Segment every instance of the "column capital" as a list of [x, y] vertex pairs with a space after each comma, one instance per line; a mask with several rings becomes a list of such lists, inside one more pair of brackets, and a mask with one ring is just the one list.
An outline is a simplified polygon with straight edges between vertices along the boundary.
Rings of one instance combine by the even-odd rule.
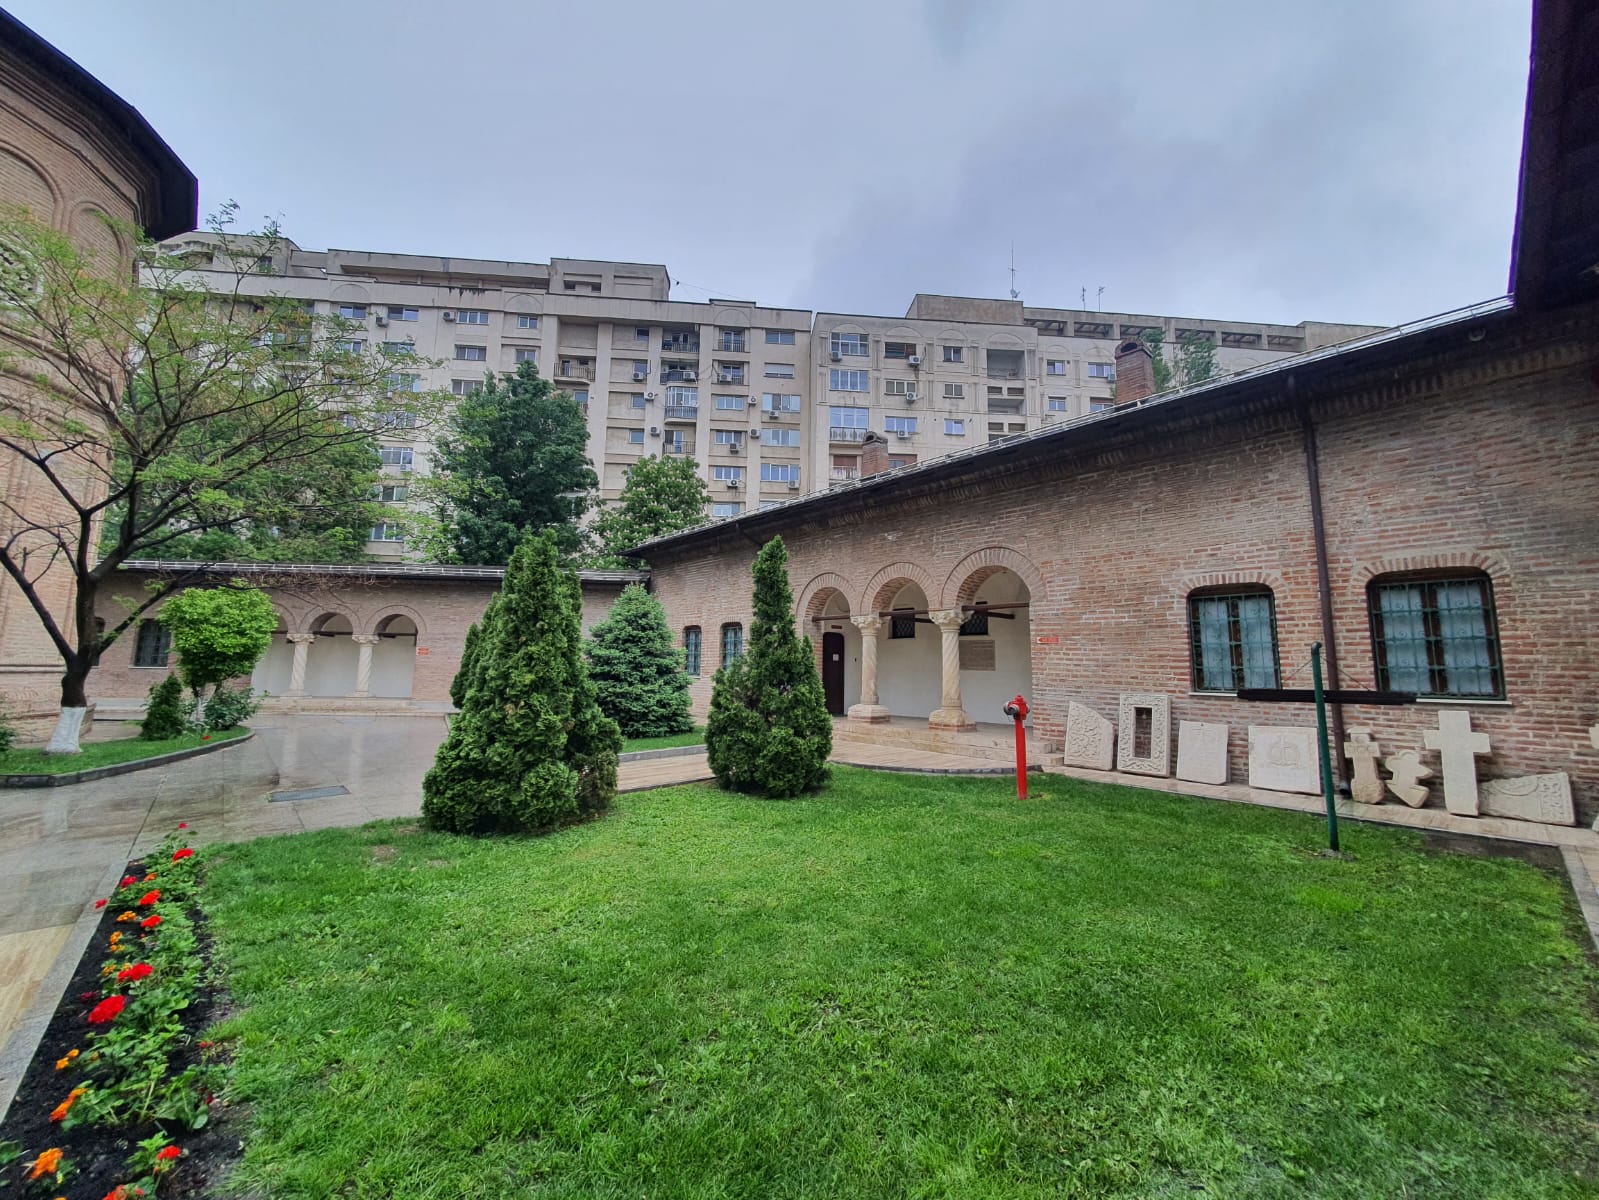
[[929, 613], [930, 619], [942, 630], [946, 631], [953, 630], [958, 631], [965, 618], [963, 613], [957, 609], [935, 610]]
[[315, 642], [318, 635], [314, 633], [291, 633], [286, 635], [286, 641], [292, 644], [299, 645], [308, 645]]
[[380, 639], [378, 635], [372, 634], [352, 634], [352, 641], [358, 644], [367, 645], [375, 645], [379, 643]]
[[851, 620], [865, 636], [874, 636], [878, 634], [883, 626], [883, 618], [875, 614], [851, 616]]

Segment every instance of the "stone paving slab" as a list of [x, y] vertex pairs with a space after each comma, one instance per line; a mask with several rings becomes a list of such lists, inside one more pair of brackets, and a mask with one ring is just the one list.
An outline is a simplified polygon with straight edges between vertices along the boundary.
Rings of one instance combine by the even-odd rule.
[[835, 743], [829, 761], [854, 766], [911, 773], [1003, 775], [1014, 773], [1014, 765], [1005, 765], [992, 759], [861, 742], [841, 741]]

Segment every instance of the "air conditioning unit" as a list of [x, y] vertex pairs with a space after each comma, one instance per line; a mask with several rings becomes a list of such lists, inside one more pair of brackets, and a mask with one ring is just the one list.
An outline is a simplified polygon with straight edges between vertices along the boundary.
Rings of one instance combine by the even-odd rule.
[[649, 427], [649, 434], [652, 436], [661, 436], [661, 431], [660, 427], [654, 426]]
[[452, 311], [444, 311], [440, 314], [442, 319], [447, 322], [454, 322], [456, 319], [456, 314]]
[[912, 392], [908, 392], [903, 396], [907, 405], [914, 404], [918, 398], [916, 393]]
[[735, 479], [726, 481], [726, 486], [727, 490], [739, 490], [741, 487], [741, 482]]
[[716, 377], [718, 382], [724, 384], [730, 384], [735, 381], [735, 377], [731, 372], [719, 371]]
[[757, 397], [753, 395], [747, 398], [747, 402], [748, 406], [752, 407], [756, 406], [759, 402]]
[[796, 479], [788, 481], [788, 486], [789, 490], [799, 490], [800, 486], [800, 482]]
[[842, 362], [842, 354], [838, 351], [832, 351], [830, 354], [830, 360], [835, 363]]
[[682, 377], [685, 382], [697, 382], [697, 372], [690, 370], [682, 371]]
[[743, 448], [742, 443], [735, 442], [726, 444], [726, 449], [728, 454], [738, 455], [742, 454]]
[[634, 383], [641, 383], [646, 381], [648, 377], [647, 371], [635, 370], [632, 377]]
[[656, 401], [657, 397], [657, 393], [653, 392], [645, 392], [644, 396], [646, 403], [652, 403]]
[[907, 360], [908, 365], [914, 368], [920, 366], [922, 361], [920, 356], [916, 355], [910, 355]]
[[375, 313], [376, 324], [381, 327], [385, 327], [388, 323], [388, 319], [386, 315], [380, 312]]
[[913, 435], [910, 430], [896, 430], [896, 437], [901, 440], [909, 440]]

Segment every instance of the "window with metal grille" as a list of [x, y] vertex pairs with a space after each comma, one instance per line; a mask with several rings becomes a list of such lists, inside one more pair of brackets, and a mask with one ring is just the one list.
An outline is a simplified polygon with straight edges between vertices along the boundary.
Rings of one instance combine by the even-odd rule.
[[699, 626], [691, 626], [683, 629], [683, 644], [685, 656], [685, 672], [693, 677], [701, 674], [701, 648], [702, 632]]
[[724, 665], [729, 663], [741, 656], [743, 652], [743, 630], [741, 624], [735, 623], [723, 624], [721, 631], [721, 660]]
[[963, 620], [959, 630], [959, 636], [987, 636], [989, 632], [989, 613], [984, 610], [976, 610], [967, 614]]
[[1390, 577], [1372, 582], [1369, 592], [1377, 688], [1429, 696], [1502, 698], [1505, 693], [1491, 583], [1486, 575], [1398, 580]]
[[915, 611], [911, 609], [894, 609], [890, 618], [890, 639], [914, 639], [916, 635], [916, 620]]
[[140, 620], [137, 632], [133, 665], [137, 667], [166, 667], [170, 648], [170, 633], [159, 621], [152, 619]]
[[1273, 597], [1267, 589], [1239, 593], [1191, 595], [1189, 600], [1192, 660], [1192, 687], [1199, 691], [1236, 691], [1242, 687], [1267, 688], [1279, 686], [1279, 675]]

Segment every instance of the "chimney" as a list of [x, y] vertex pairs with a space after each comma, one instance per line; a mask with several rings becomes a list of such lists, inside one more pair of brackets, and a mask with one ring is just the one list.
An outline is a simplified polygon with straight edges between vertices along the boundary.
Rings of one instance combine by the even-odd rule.
[[874, 431], [869, 431], [863, 436], [860, 459], [859, 475], [863, 478], [886, 471], [889, 467], [888, 444], [885, 436]]
[[1128, 338], [1119, 344], [1115, 353], [1116, 379], [1114, 398], [1117, 404], [1140, 402], [1156, 393], [1152, 353], [1142, 341]]

